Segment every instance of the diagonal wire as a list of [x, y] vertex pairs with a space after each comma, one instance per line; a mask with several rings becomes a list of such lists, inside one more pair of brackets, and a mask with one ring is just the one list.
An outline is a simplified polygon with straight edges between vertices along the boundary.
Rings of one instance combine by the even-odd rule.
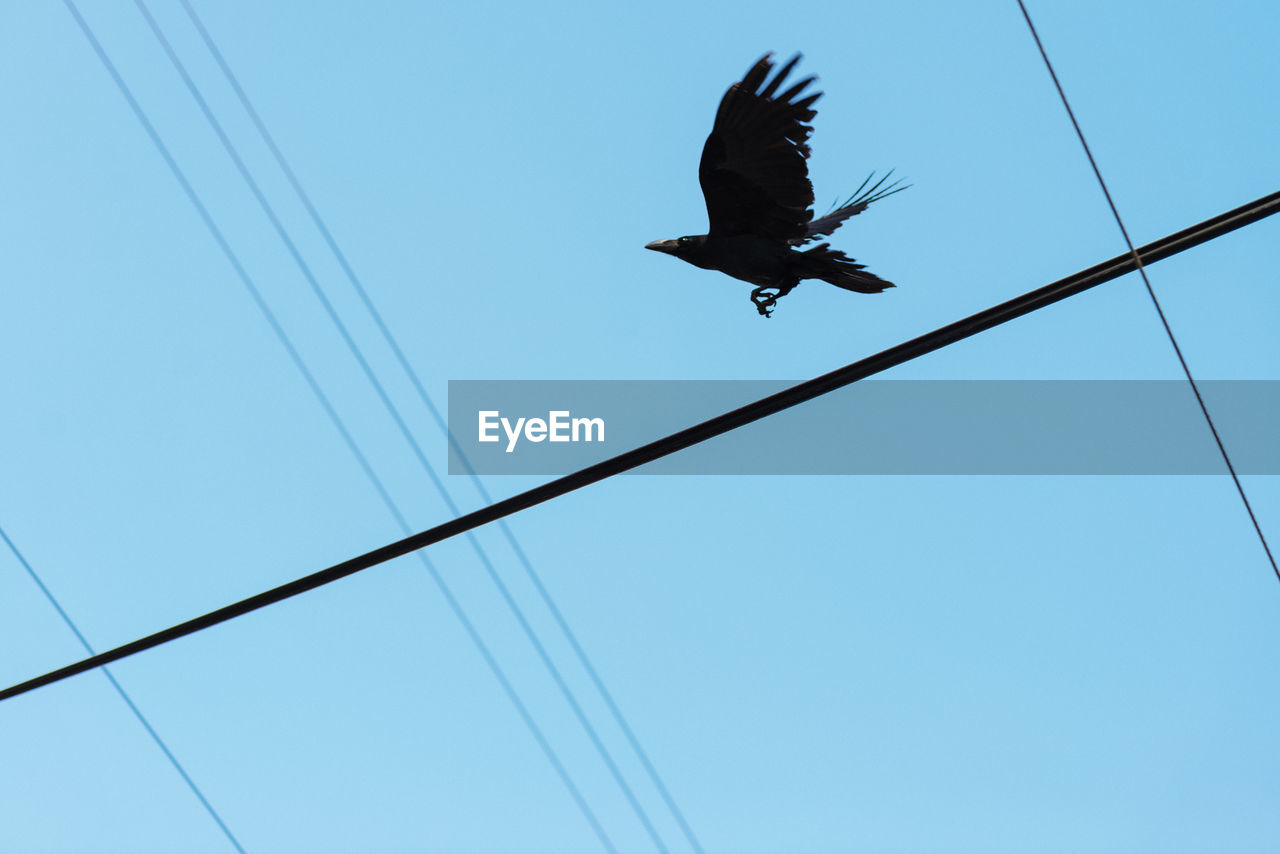
[[1140, 255], [1136, 250], [1068, 100], [1067, 96], [1044, 47], [1023, 0], [1017, 0], [1020, 9], [1061, 100], [1127, 246], [1134, 259], [1147, 292], [1206, 421], [1274, 574], [1280, 581], [1280, 567], [1269, 545], [1226, 448], [1222, 440], [1147, 274]]
[[[130, 696], [107, 667], [101, 669], [108, 681], [177, 772], [236, 851], [245, 854], [245, 850], [225, 822], [181, 763]], [[79, 641], [83, 648], [91, 655], [96, 654], [92, 646], [1, 525], [0, 537], [25, 570], [28, 575]]]
[[[386, 545], [96, 655], [0, 690], [1, 702], [259, 610], [528, 509], [569, 494], [804, 403], [1072, 297], [1137, 270], [1134, 257], [1127, 252], [839, 368], [707, 420]], [[1138, 248], [1140, 257], [1148, 265], [1280, 213], [1279, 190]]]
[[[143, 0], [134, 0], [136, 5], [194, 99], [291, 256], [406, 442], [455, 517], [462, 514], [400, 413], [342, 320], [235, 147]], [[576, 696], [556, 666], [524, 613], [501, 578], [474, 533], [468, 532], [466, 536], [488, 575], [548, 671], [644, 828], [661, 854], [667, 854], [666, 846], [608, 750], [587, 717]]]
[[[444, 418], [325, 222], [212, 37], [189, 0], [180, 0], [193, 24], [316, 227], [336, 259], [371, 318], [437, 426], [445, 436], [485, 504], [493, 504], [493, 499], [449, 428]], [[694, 832], [614, 699], [506, 521], [498, 520], [499, 529], [598, 692], [693, 849], [700, 854], [703, 850]], [[443, 484], [432, 472], [432, 480], [454, 516], [462, 515], [460, 510]]]
[[[72, 0], [63, 1], [97, 55], [179, 183], [271, 328], [373, 486], [403, 532], [408, 534], [412, 529], [352, 436], [263, 298], [260, 291], [241, 263], [119, 73]], [[539, 728], [507, 677], [433, 563], [425, 554], [419, 553], [422, 562], [453, 612], [491, 670], [595, 833], [608, 852], [617, 851], [556, 753]]]

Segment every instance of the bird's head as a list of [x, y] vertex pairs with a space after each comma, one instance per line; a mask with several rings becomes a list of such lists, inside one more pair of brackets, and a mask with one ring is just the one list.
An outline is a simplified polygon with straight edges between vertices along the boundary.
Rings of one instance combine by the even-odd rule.
[[690, 262], [693, 257], [701, 249], [706, 240], [706, 236], [684, 236], [674, 239], [656, 241], [646, 244], [645, 248], [671, 255]]

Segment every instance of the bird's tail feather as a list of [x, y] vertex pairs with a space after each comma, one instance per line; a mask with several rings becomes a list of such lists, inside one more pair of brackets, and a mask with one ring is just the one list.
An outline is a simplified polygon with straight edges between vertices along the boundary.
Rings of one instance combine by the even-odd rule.
[[829, 244], [824, 243], [795, 254], [798, 278], [817, 278], [844, 289], [864, 293], [878, 293], [895, 286], [866, 271], [864, 266], [847, 257], [842, 251], [830, 249]]

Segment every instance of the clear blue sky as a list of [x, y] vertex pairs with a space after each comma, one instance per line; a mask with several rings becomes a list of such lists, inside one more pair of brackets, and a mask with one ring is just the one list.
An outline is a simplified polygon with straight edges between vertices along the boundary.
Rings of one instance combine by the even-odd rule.
[[[804, 10], [772, 3], [196, 3], [199, 12], [439, 405], [450, 379], [800, 379], [819, 374], [1123, 251], [1123, 245], [1015, 3], [845, 3]], [[1226, 477], [635, 477], [618, 478], [512, 518], [511, 525], [707, 852], [1266, 852], [1280, 840], [1280, 589]], [[24, 0], [0, 12], [0, 277], [0, 524], [95, 647], [105, 649], [383, 544], [400, 533], [63, 4]], [[248, 852], [595, 852], [604, 848], [416, 558], [409, 557], [120, 663], [112, 671]], [[1135, 241], [1146, 242], [1279, 188], [1280, 7], [1271, 2], [1040, 2], [1030, 7]], [[646, 241], [703, 230], [696, 161], [721, 92], [766, 50], [806, 53], [801, 70], [822, 78], [811, 171], [821, 204], [855, 188], [869, 170], [895, 167], [915, 185], [848, 224], [834, 242], [900, 287], [875, 298], [804, 284], [765, 322], [749, 307], [746, 285], [642, 250]], [[16, 852], [233, 852], [233, 848], [100, 672], [0, 703], [0, 850]], [[449, 517], [134, 5], [85, 0], [81, 11], [415, 530]], [[895, 379], [1179, 378], [1180, 372], [1139, 279], [1131, 276], [892, 371]], [[1153, 267], [1150, 274], [1193, 368], [1203, 378], [1280, 379], [1280, 220], [1267, 221]], [[657, 851], [464, 540], [428, 550], [619, 852]], [[154, 0], [153, 12], [438, 469], [446, 447], [176, 0]], [[691, 850], [502, 538], [488, 528], [478, 534], [670, 851]], [[82, 657], [83, 650], [11, 552], [0, 547], [0, 680], [5, 686]], [[1245, 479], [1272, 544], [1280, 540], [1280, 478]], [[482, 501], [465, 477], [445, 477], [464, 510]], [[497, 498], [533, 486], [535, 478], [492, 478]]]

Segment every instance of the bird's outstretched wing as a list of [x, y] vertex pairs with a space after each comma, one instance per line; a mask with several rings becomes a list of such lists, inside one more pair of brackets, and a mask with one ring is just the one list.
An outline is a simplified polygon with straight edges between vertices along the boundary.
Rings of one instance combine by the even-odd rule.
[[701, 157], [699, 176], [707, 207], [711, 236], [750, 234], [785, 241], [805, 238], [812, 214], [813, 190], [807, 174], [808, 138], [813, 129], [807, 123], [817, 114], [811, 107], [822, 93], [818, 92], [801, 97], [804, 89], [815, 79], [809, 76], [779, 94], [782, 83], [801, 57], [798, 53], [766, 83], [773, 66], [770, 53], [765, 55], [724, 95]]
[[862, 184], [844, 203], [833, 205], [832, 210], [820, 218], [814, 219], [807, 224], [805, 236], [789, 241], [794, 245], [799, 245], [833, 233], [845, 220], [866, 210], [872, 203], [909, 187], [903, 184], [901, 178], [885, 185], [893, 173], [892, 169], [874, 184], [868, 187], [874, 177], [874, 172]]

